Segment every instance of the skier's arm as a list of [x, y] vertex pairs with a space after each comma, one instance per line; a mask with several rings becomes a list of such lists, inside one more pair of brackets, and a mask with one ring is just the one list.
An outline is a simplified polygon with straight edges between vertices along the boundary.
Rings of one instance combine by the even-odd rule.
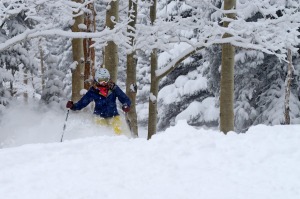
[[71, 109], [72, 110], [80, 110], [85, 107], [92, 101], [93, 101], [92, 92], [90, 89], [76, 104], [75, 102]]
[[116, 94], [116, 95], [121, 103], [124, 105], [125, 104], [130, 107], [131, 103], [131, 102], [127, 95], [116, 85], [114, 89], [114, 91]]

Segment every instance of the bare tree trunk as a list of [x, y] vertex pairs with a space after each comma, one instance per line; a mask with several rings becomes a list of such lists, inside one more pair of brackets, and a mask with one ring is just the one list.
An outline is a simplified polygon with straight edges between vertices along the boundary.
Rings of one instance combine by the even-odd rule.
[[41, 76], [42, 88], [42, 92], [40, 93], [43, 93], [45, 85], [45, 79], [44, 75], [45, 71], [44, 64], [44, 53], [42, 47], [42, 43], [41, 45], [42, 38], [40, 38], [39, 41], [38, 45], [39, 45], [40, 60], [41, 68]]
[[[28, 71], [29, 70], [25, 69], [24, 74], [24, 80], [23, 81], [24, 85], [28, 85]], [[28, 93], [26, 88], [23, 94], [25, 104], [26, 103], [28, 103]]]
[[[118, 63], [118, 48], [116, 44], [112, 41], [109, 41], [107, 46], [105, 48], [104, 64], [107, 69], [109, 70], [111, 77], [111, 79], [115, 82], [117, 81]], [[106, 26], [111, 29], [113, 29], [115, 25], [114, 22], [112, 21], [116, 21], [117, 23], [119, 16], [119, 1], [117, 0], [115, 1], [111, 1], [110, 4], [110, 9], [107, 9], [106, 14]]]
[[157, 49], [153, 49], [152, 53], [151, 54], [151, 83], [150, 87], [149, 106], [149, 110], [148, 129], [148, 139], [151, 139], [152, 135], [156, 134], [157, 128], [157, 102], [158, 92], [159, 80], [160, 79], [156, 78], [155, 72], [157, 69]]
[[[150, 87], [149, 106], [149, 110], [148, 129], [148, 139], [152, 139], [150, 138], [156, 133], [157, 129], [157, 100], [158, 92], [159, 80], [156, 76], [155, 72], [157, 69], [157, 64], [158, 66], [157, 59], [157, 49], [153, 49], [151, 55], [151, 83]], [[153, 0], [153, 4], [150, 8], [150, 16], [151, 24], [153, 25], [156, 18], [156, 12], [157, 0]]]
[[292, 61], [292, 56], [291, 49], [288, 49], [288, 62], [289, 60], [288, 67], [287, 76], [285, 82], [286, 85], [285, 90], [285, 114], [284, 112], [285, 118], [285, 124], [290, 124], [290, 108], [289, 104], [290, 98], [290, 92], [292, 77], [293, 72]]
[[[222, 66], [221, 70], [220, 97], [220, 130], [226, 134], [230, 131], [234, 131], [234, 65], [235, 47], [228, 43], [222, 45]], [[236, 0], [224, 0], [224, 10], [230, 10], [236, 8]], [[235, 13], [226, 14], [226, 18], [235, 19]], [[229, 34], [225, 33], [223, 38], [227, 38], [232, 36]], [[225, 21], [223, 25], [224, 27], [228, 27], [229, 23]]]
[[[92, 41], [92, 38], [87, 38], [83, 40], [84, 50], [85, 67], [84, 74], [84, 87], [87, 91], [89, 89], [91, 85], [93, 80], [92, 78], [95, 66], [95, 49], [94, 47], [90, 47], [94, 44], [94, 41]], [[87, 27], [87, 32], [95, 32], [96, 28], [95, 19], [96, 13], [94, 7], [94, 3], [91, 3], [87, 5], [87, 7], [90, 11], [90, 13], [86, 14], [84, 20]]]
[[[130, 99], [132, 103], [131, 105], [131, 109], [127, 116], [127, 121], [129, 121], [131, 130], [136, 138], [137, 136], [138, 138], [138, 125], [137, 121], [136, 104], [137, 85], [136, 82], [136, 70], [137, 64], [136, 53], [134, 49], [132, 49], [132, 53], [131, 51], [127, 56], [127, 72], [126, 87], [126, 93]], [[134, 45], [134, 41], [135, 37], [133, 36], [135, 33], [135, 29], [137, 14], [137, 1], [129, 0], [129, 16], [132, 21], [127, 24], [131, 27], [126, 30], [129, 34], [131, 44], [132, 48]]]
[[[77, 62], [77, 67], [73, 70], [72, 71], [72, 100], [74, 101], [78, 101], [81, 97], [80, 92], [84, 87], [84, 54], [83, 43], [83, 39], [79, 38], [74, 38], [76, 39], [72, 39], [72, 43], [73, 59], [74, 62]], [[72, 27], [72, 31], [75, 32], [80, 32], [78, 25], [84, 23], [84, 17], [85, 16], [81, 15], [74, 18], [75, 22], [73, 26]], [[81, 3], [81, 0], [73, 0], [74, 2]], [[77, 14], [79, 13], [75, 13], [73, 14]]]
[[[14, 88], [14, 82], [12, 81], [10, 81], [10, 94], [12, 98], [16, 93], [16, 90]], [[15, 77], [16, 69], [12, 68], [14, 69], [11, 69], [11, 73], [13, 77]]]
[[10, 94], [13, 98], [14, 95], [14, 92], [13, 81], [10, 81]]

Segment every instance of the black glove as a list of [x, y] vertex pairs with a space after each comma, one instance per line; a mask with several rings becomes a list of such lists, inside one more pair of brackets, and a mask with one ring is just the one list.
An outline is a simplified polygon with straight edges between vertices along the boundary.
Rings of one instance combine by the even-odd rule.
[[125, 113], [129, 112], [130, 111], [130, 107], [126, 104], [123, 104], [122, 109]]
[[66, 108], [72, 109], [73, 105], [74, 105], [73, 101], [68, 101], [66, 105]]

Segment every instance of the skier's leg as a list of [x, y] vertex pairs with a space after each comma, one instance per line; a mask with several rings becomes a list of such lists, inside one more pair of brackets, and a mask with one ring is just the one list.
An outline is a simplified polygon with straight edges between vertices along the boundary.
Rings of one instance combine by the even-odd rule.
[[94, 117], [94, 122], [99, 125], [104, 126], [108, 126], [108, 123], [105, 118], [99, 117]]
[[110, 123], [115, 133], [115, 134], [120, 135], [122, 134], [122, 129], [121, 127], [122, 123], [121, 125], [121, 120], [120, 116], [116, 116], [110, 119]]

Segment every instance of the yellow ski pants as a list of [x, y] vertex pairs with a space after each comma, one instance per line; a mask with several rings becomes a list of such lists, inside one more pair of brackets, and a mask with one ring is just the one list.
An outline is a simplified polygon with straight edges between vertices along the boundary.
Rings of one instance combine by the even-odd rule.
[[122, 134], [122, 127], [121, 129], [122, 124], [120, 116], [114, 116], [116, 117], [109, 118], [95, 117], [94, 122], [95, 120], [95, 123], [103, 126], [107, 126], [112, 127], [115, 133], [115, 134], [120, 135]]

